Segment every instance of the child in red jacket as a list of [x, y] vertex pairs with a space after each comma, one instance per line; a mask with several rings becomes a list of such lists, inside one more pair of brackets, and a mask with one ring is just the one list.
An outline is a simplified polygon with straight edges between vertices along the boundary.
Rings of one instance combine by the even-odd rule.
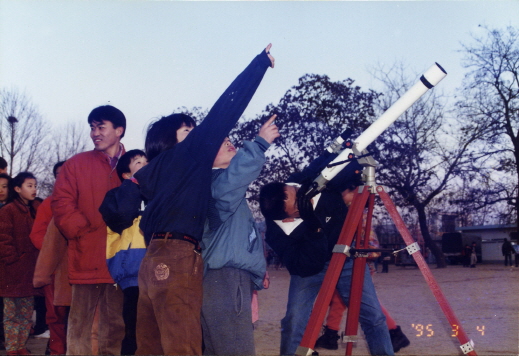
[[30, 354], [25, 345], [28, 339], [31, 325], [31, 319], [34, 307], [34, 297], [35, 291], [32, 282], [38, 251], [32, 243], [29, 237], [39, 203], [34, 201], [36, 197], [36, 179], [30, 172], [22, 172], [12, 179], [9, 189], [12, 196], [9, 203], [0, 210], [0, 294], [3, 298], [4, 306], [4, 322], [5, 344], [7, 355], [23, 355]]

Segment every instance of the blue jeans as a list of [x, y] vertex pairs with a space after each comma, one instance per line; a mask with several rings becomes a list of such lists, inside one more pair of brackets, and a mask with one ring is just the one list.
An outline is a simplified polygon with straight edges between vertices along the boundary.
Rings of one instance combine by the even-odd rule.
[[[328, 267], [328, 262], [321, 272], [315, 275], [307, 277], [291, 276], [286, 316], [281, 320], [281, 346], [280, 351], [281, 355], [294, 355], [301, 341], [311, 313], [313, 305], [319, 291]], [[359, 320], [372, 355], [394, 355], [393, 349], [385, 317], [381, 309], [369, 271], [366, 266]], [[353, 263], [349, 258], [344, 265], [337, 285], [337, 289], [347, 306], [348, 305]]]

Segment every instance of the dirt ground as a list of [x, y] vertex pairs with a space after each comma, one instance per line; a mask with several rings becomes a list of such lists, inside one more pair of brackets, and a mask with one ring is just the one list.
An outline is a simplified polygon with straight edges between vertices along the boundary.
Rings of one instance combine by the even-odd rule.
[[[519, 355], [519, 268], [509, 268], [496, 264], [486, 265], [482, 264], [472, 269], [459, 266], [450, 266], [444, 269], [436, 269], [434, 265], [429, 266], [434, 276], [465, 331], [474, 342], [474, 348], [478, 355]], [[415, 267], [400, 267], [390, 266], [388, 274], [378, 273], [373, 276], [379, 299], [400, 326], [411, 342], [410, 346], [399, 351], [398, 355], [463, 355], [453, 331], [419, 269]], [[256, 346], [258, 355], [279, 355], [280, 330], [279, 321], [285, 314], [289, 276], [286, 270], [270, 270], [271, 286], [269, 290], [261, 291], [259, 295], [260, 311], [260, 319], [256, 324]], [[353, 350], [353, 355], [366, 355], [370, 354], [363, 336]], [[336, 351], [317, 349], [320, 355], [345, 355], [345, 343]], [[358, 335], [363, 335], [360, 327]]]
[[[494, 264], [482, 264], [473, 269], [451, 266], [445, 269], [436, 269], [434, 265], [430, 266], [432, 272], [465, 331], [474, 342], [477, 355], [519, 355], [519, 268], [512, 268]], [[453, 331], [418, 268], [390, 266], [388, 274], [377, 273], [373, 277], [381, 303], [385, 306], [411, 341], [411, 345], [401, 350], [397, 355], [462, 355], [457, 338], [453, 337]], [[290, 275], [285, 269], [275, 270], [270, 268], [271, 288], [259, 292], [260, 318], [255, 325], [256, 350], [258, 355], [279, 355], [280, 321], [285, 312]], [[35, 354], [43, 354], [47, 339], [31, 339], [27, 346]], [[369, 355], [365, 340], [362, 336], [353, 350], [354, 355]], [[344, 355], [346, 346], [342, 343], [337, 351], [318, 349], [319, 355]]]

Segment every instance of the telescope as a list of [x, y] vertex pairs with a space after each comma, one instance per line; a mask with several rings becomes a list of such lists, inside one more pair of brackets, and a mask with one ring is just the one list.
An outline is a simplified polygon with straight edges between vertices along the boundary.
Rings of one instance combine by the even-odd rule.
[[420, 77], [419, 81], [415, 84], [390, 107], [357, 138], [350, 147], [345, 148], [341, 153], [322, 170], [320, 175], [313, 181], [309, 189], [305, 194], [305, 198], [310, 199], [324, 189], [327, 183], [337, 175], [340, 171], [346, 167], [355, 156], [359, 156], [366, 148], [410, 107], [430, 89], [437, 85], [447, 74], [445, 70], [436, 62]]

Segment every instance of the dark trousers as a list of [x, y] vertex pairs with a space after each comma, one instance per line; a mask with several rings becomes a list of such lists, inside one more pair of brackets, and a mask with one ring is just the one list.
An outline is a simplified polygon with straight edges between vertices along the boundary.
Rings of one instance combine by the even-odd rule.
[[34, 310], [36, 313], [36, 321], [33, 326], [35, 336], [36, 335], [44, 333], [48, 328], [46, 322], [46, 298], [43, 296], [34, 296]]
[[512, 266], [512, 261], [511, 254], [505, 254], [504, 257], [505, 258], [504, 263], [505, 266], [509, 266], [508, 265]]
[[137, 311], [139, 293], [139, 289], [136, 285], [132, 287], [128, 287], [123, 290], [124, 297], [123, 310], [123, 317], [125, 325], [125, 336], [122, 342], [121, 355], [134, 355], [136, 351], [137, 347], [136, 333]]
[[382, 266], [382, 273], [388, 273], [389, 261], [383, 261], [382, 264], [383, 268]]
[[137, 355], [201, 355], [202, 336], [200, 320], [202, 301], [203, 260], [200, 254], [194, 251], [194, 246], [190, 242], [179, 240], [152, 240], [141, 263], [138, 282], [140, 291], [138, 303], [137, 328]]
[[[101, 284], [78, 284], [72, 285], [72, 299], [69, 317], [67, 335], [67, 355], [88, 355], [95, 354], [96, 351], [101, 355], [119, 355], [121, 351], [121, 343], [124, 336], [124, 324], [122, 316], [123, 297], [123, 293], [119, 287], [112, 284], [103, 283]], [[92, 349], [92, 329], [96, 308], [99, 312], [98, 337], [98, 346], [99, 350], [93, 350]]]
[[247, 271], [229, 267], [225, 267], [218, 269], [211, 269], [207, 270], [204, 277], [203, 288], [204, 295], [203, 299], [202, 316], [203, 339], [205, 347], [204, 355], [255, 355], [254, 337], [253, 330], [251, 301], [252, 303], [252, 285], [251, 274]]

